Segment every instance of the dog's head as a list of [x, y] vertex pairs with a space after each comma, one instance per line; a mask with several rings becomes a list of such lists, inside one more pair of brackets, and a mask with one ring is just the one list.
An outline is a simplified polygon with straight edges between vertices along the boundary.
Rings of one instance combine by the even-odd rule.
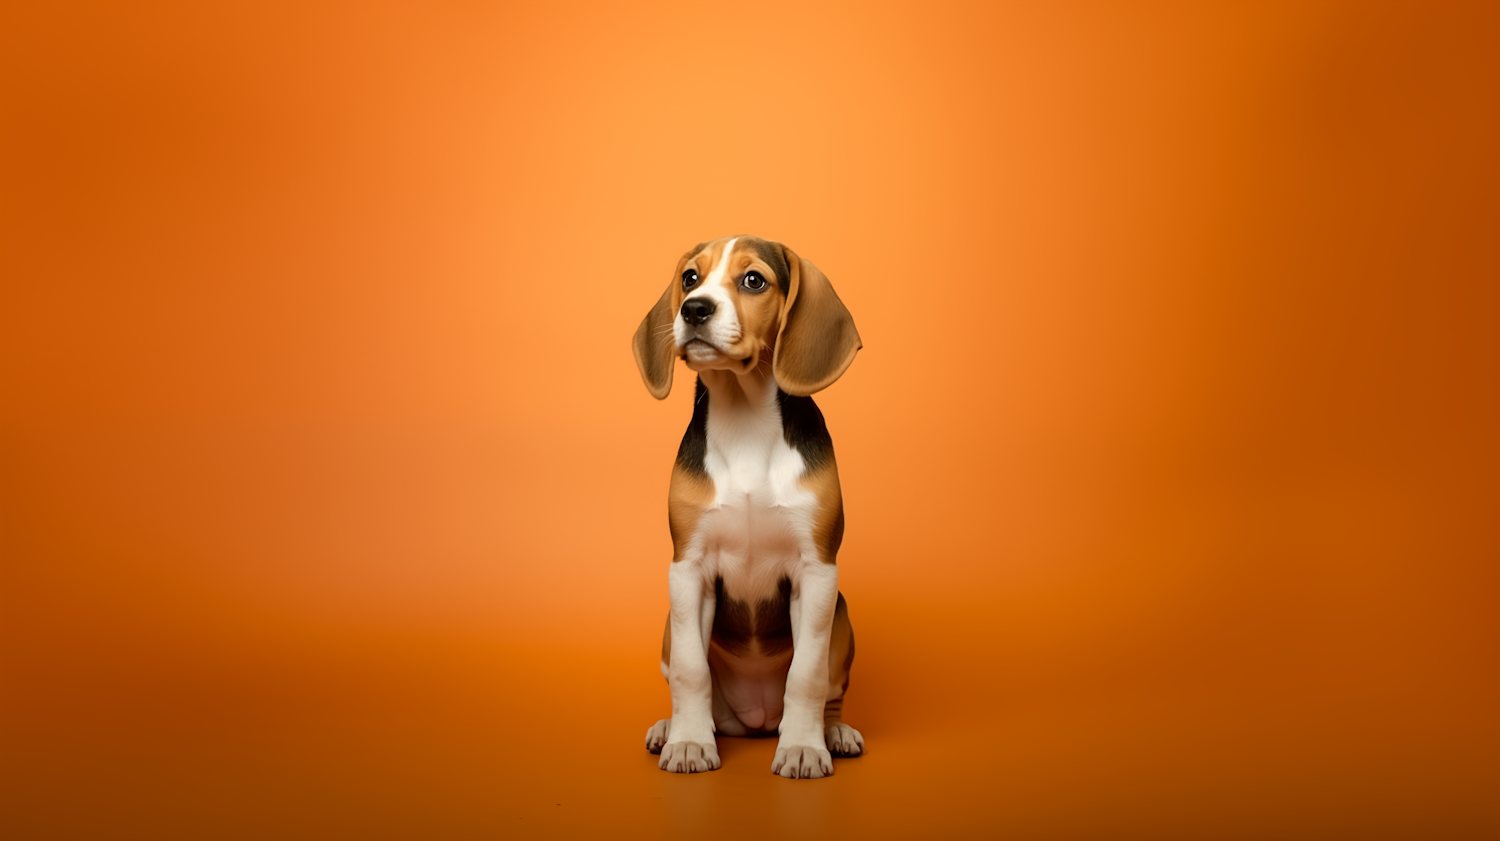
[[661, 400], [671, 391], [675, 358], [682, 357], [693, 371], [720, 369], [746, 375], [767, 361], [779, 387], [790, 395], [807, 396], [831, 385], [848, 367], [862, 345], [852, 318], [822, 271], [783, 245], [751, 236], [727, 237], [696, 246], [680, 259], [664, 294], [640, 324], [633, 341], [634, 356], [649, 392]]

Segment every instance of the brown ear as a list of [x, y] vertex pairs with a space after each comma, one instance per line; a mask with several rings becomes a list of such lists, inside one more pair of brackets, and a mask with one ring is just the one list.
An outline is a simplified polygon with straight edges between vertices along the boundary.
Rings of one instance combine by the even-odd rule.
[[839, 298], [825, 275], [811, 263], [782, 246], [789, 269], [790, 279], [773, 361], [774, 376], [783, 391], [796, 396], [808, 396], [829, 386], [840, 377], [852, 362], [862, 343], [851, 315]]
[[675, 339], [672, 330], [676, 315], [675, 298], [679, 277], [687, 260], [697, 251], [689, 251], [680, 259], [669, 283], [661, 297], [644, 318], [635, 333], [633, 341], [633, 354], [643, 380], [649, 392], [657, 399], [665, 399], [671, 391], [676, 357]]

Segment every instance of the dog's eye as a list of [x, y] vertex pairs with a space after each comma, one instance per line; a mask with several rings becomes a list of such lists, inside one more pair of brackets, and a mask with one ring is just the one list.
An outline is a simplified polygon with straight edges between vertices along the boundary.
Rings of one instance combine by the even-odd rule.
[[758, 272], [747, 272], [743, 280], [745, 287], [756, 292], [766, 287], [766, 281]]
[[684, 289], [690, 289], [697, 285], [699, 281], [699, 277], [697, 271], [693, 269], [688, 269], [682, 275], [682, 283]]

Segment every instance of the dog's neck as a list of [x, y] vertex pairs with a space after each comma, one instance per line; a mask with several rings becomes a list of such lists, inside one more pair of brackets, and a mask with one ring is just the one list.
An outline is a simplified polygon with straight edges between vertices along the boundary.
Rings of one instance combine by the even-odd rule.
[[699, 376], [709, 392], [708, 397], [711, 405], [710, 416], [727, 419], [732, 416], [738, 421], [759, 421], [779, 429], [781, 420], [777, 397], [778, 388], [773, 376], [768, 373], [769, 365], [762, 365], [746, 374], [739, 374], [726, 370], [708, 370], [700, 372]]

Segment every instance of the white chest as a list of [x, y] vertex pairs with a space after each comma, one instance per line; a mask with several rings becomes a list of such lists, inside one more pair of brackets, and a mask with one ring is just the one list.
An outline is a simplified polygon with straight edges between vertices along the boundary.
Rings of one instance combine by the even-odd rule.
[[714, 483], [715, 499], [700, 523], [705, 561], [723, 581], [726, 593], [737, 600], [755, 601], [772, 596], [782, 576], [795, 577], [794, 571], [810, 542], [817, 498], [798, 482], [806, 467], [799, 453], [785, 442], [778, 416], [744, 413], [716, 419], [710, 411], [707, 433], [706, 469]]

